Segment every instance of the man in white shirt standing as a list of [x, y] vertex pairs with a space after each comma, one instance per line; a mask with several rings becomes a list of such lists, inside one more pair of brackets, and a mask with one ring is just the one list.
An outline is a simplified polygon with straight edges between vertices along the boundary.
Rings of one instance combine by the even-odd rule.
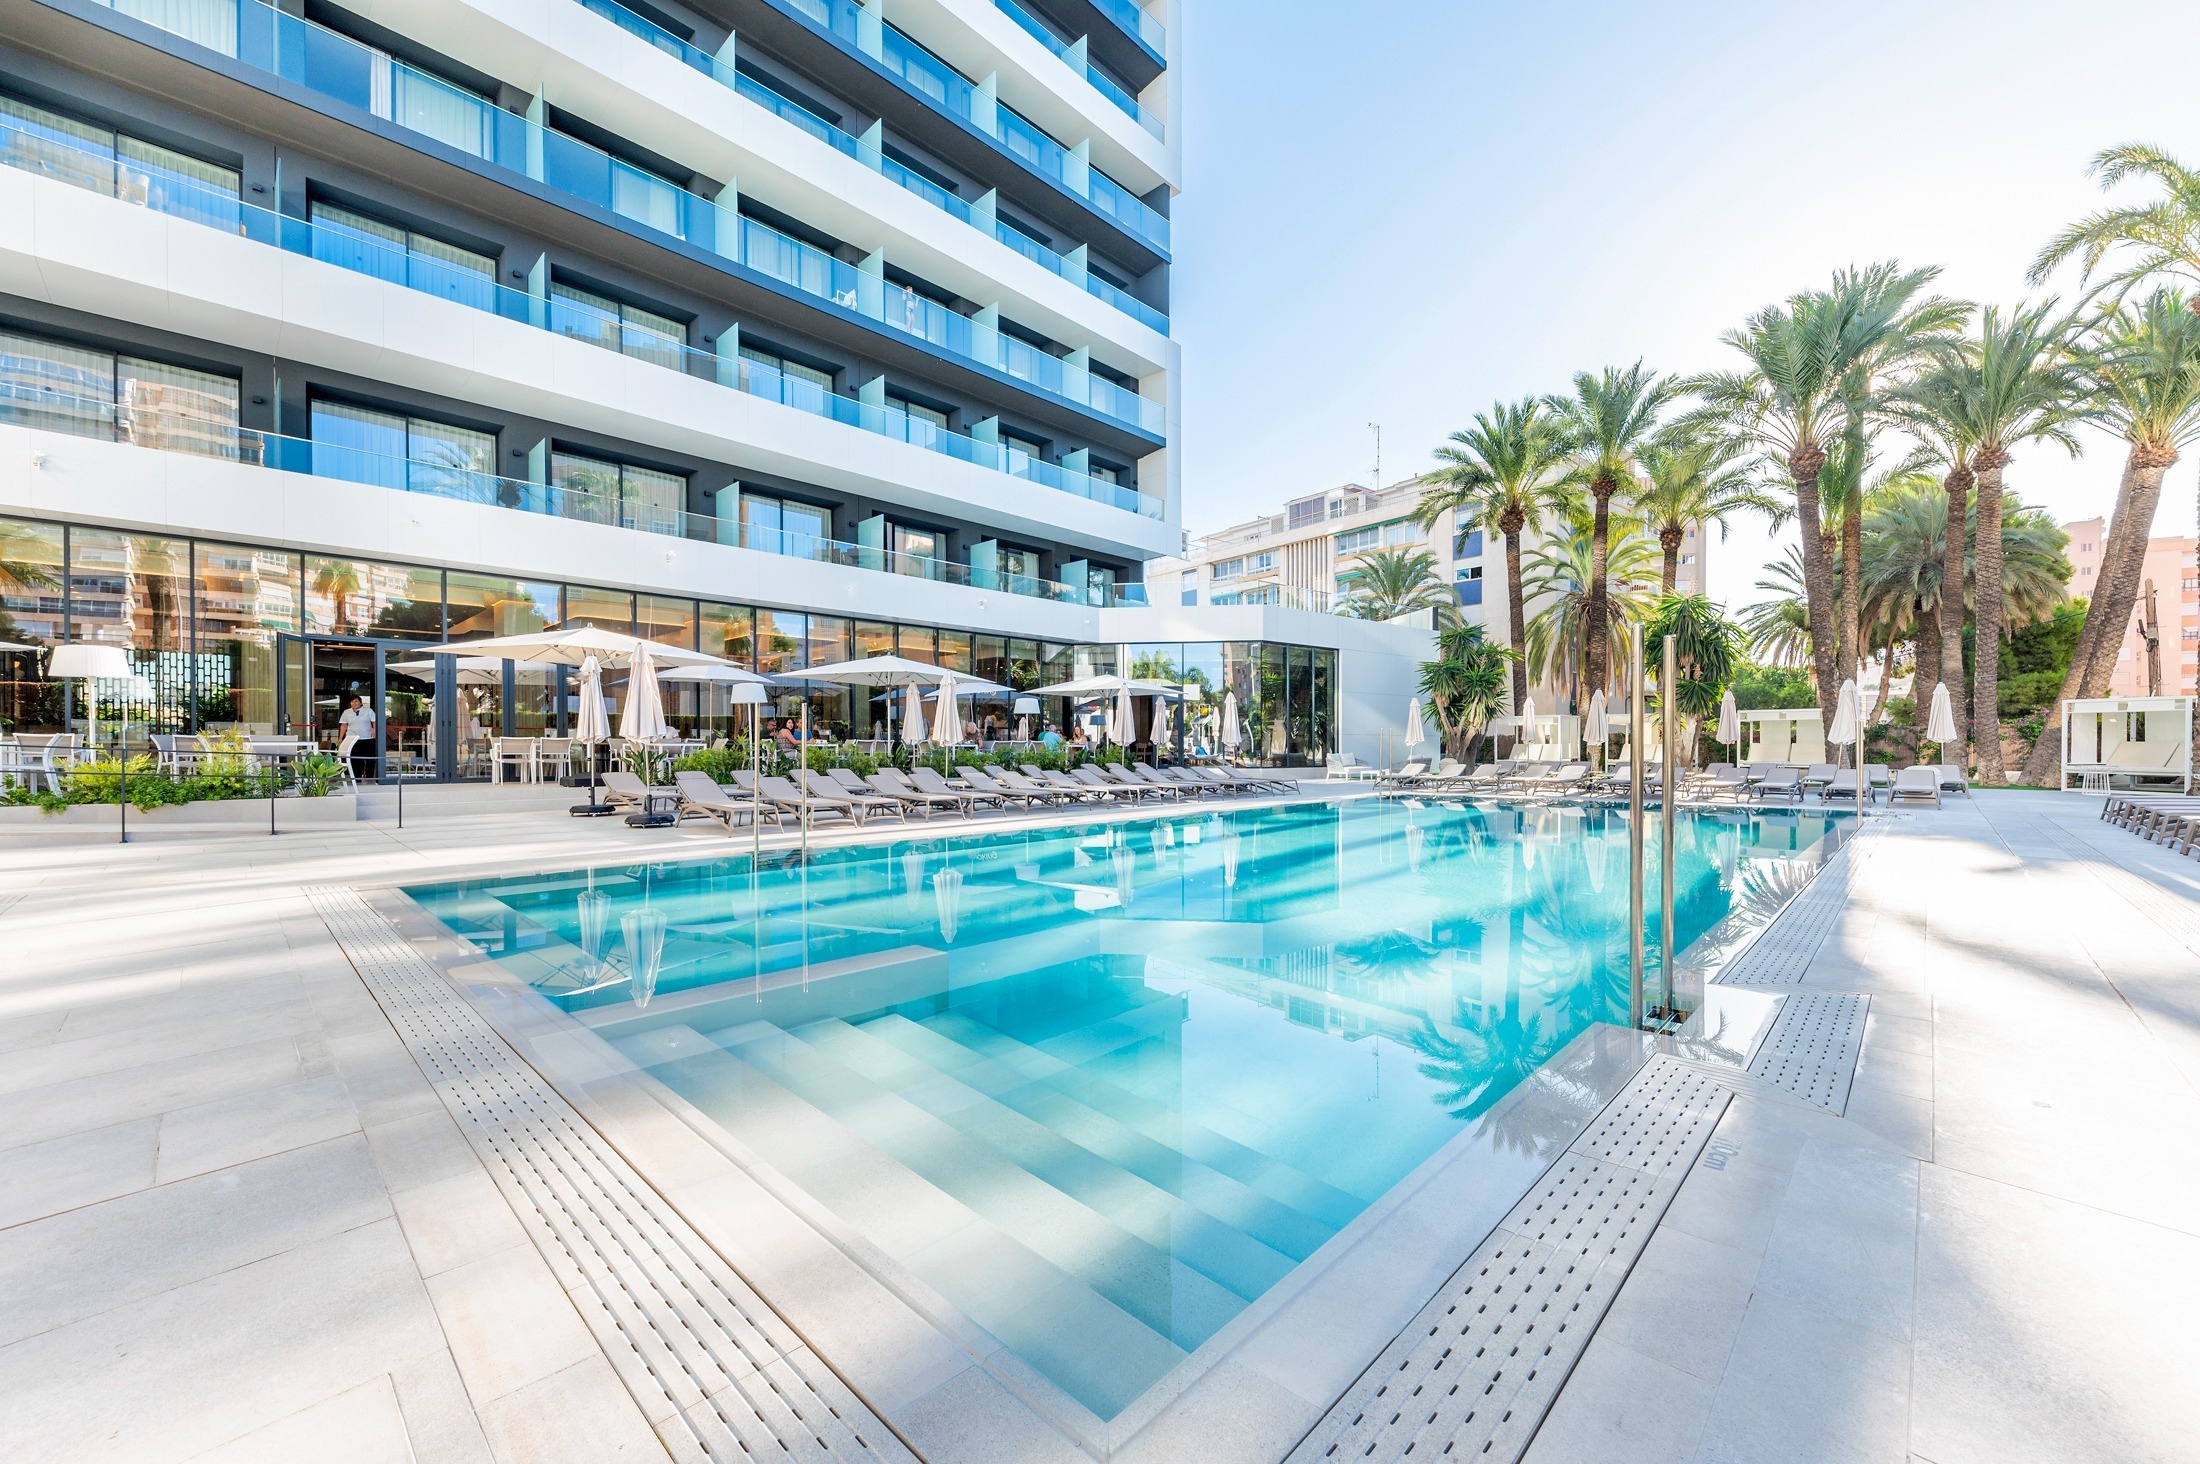
[[[337, 720], [342, 735], [336, 755], [350, 763], [355, 780], [366, 780], [373, 776], [373, 742], [376, 724], [376, 713], [364, 701], [363, 697], [355, 695]], [[368, 750], [363, 753], [354, 750], [364, 742]]]

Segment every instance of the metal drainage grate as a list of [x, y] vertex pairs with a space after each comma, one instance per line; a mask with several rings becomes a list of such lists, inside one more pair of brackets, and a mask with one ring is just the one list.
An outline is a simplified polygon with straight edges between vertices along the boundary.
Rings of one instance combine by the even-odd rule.
[[1866, 821], [1736, 961], [1716, 979], [1719, 983], [1740, 986], [1776, 986], [1797, 984], [1847, 906], [1861, 863], [1869, 857], [1870, 844], [1902, 816], [1883, 814]]
[[916, 1457], [572, 1107], [469, 1006], [451, 985], [350, 889], [311, 887], [306, 893], [552, 1266], [622, 1380], [676, 1458], [914, 1461]]
[[1518, 1460], [1731, 1098], [1714, 1078], [1667, 1057], [1653, 1058], [1291, 1453], [1287, 1464], [1444, 1457], [1510, 1462]]
[[1787, 994], [1774, 1025], [1749, 1068], [1750, 1074], [1772, 1083], [1811, 1104], [1837, 1114], [1844, 1112], [1861, 1048], [1870, 998], [1864, 995], [1799, 993]]

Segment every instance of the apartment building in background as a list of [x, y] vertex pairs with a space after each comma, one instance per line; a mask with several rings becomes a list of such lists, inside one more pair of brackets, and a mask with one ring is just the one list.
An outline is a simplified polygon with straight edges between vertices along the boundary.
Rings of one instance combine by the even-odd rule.
[[[2200, 690], [2200, 552], [2200, 541], [2191, 536], [2150, 538], [2144, 562], [2140, 595], [2122, 635], [2110, 691], [2113, 696], [2150, 695], [2148, 654], [2139, 628], [2146, 606], [2146, 583], [2153, 584], [2158, 628], [2159, 695], [2193, 695]], [[2107, 522], [2098, 517], [2062, 525], [2069, 538], [2066, 553], [2072, 567], [2071, 596], [2091, 598], [2102, 567]]]
[[[1493, 530], [1462, 528], [1448, 511], [1426, 530], [1418, 522], [1418, 511], [1433, 481], [1424, 475], [1373, 489], [1356, 483], [1290, 500], [1278, 512], [1196, 538], [1186, 556], [1149, 564], [1146, 583], [1153, 602], [1184, 605], [1279, 605], [1319, 612], [1344, 612], [1353, 593], [1354, 561], [1367, 552], [1399, 548], [1425, 550], [1433, 557], [1436, 574], [1455, 596], [1465, 621], [1481, 625], [1493, 640], [1509, 641], [1504, 544]], [[1708, 582], [1702, 529], [1691, 527], [1682, 545], [1676, 585], [1684, 593], [1703, 593]], [[1523, 540], [1524, 564], [1546, 538], [1533, 533]], [[1531, 598], [1525, 609], [1531, 618], [1547, 597]], [[1549, 710], [1552, 689], [1542, 688], [1542, 703]]]

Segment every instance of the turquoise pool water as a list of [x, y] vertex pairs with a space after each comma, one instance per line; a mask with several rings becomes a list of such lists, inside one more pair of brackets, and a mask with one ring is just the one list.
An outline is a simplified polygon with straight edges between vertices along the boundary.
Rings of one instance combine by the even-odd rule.
[[[452, 928], [596, 1030], [797, 1184], [816, 1202], [1101, 1418], [1111, 1418], [1441, 1147], [1474, 1124], [1506, 1122], [1500, 1099], [1593, 1022], [1627, 1020], [1626, 824], [1621, 809], [1439, 805], [1360, 800], [1024, 831], [1013, 829], [790, 854], [449, 883], [407, 892]], [[1679, 942], [1770, 917], [1842, 815], [1785, 810], [1684, 814], [1676, 890]]]

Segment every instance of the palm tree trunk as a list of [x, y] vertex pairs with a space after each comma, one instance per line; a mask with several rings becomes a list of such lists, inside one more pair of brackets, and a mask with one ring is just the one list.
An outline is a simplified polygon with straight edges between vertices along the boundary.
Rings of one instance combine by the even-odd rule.
[[1980, 781], [1989, 787], [2005, 787], [2007, 780], [2001, 742], [1998, 703], [1998, 666], [2003, 617], [2002, 476], [2009, 454], [1995, 443], [1981, 448], [1976, 459], [1977, 485], [1974, 624], [1975, 628], [1973, 717]]
[[1913, 717], [1914, 751], [1916, 758], [1921, 759], [1930, 723], [1930, 712], [1933, 689], [1941, 679], [1942, 647], [1937, 607], [1929, 607], [1919, 604], [1915, 609], [1916, 623], [1913, 640], [1916, 664], [1913, 680], [1913, 697], [1915, 704]]
[[2166, 474], [2179, 455], [2173, 449], [2132, 446], [2127, 459], [2102, 554], [2102, 574], [2091, 595], [2079, 642], [2047, 727], [2024, 764], [2022, 782], [2055, 787], [2061, 780], [2059, 717], [2062, 700], [2102, 697], [2108, 692], [2143, 575], [2148, 538]]
[[1584, 664], [1584, 682], [1591, 693], [1606, 686], [1609, 676], [1608, 578], [1610, 503], [1615, 485], [1600, 478], [1591, 484], [1593, 504], [1591, 583], [1587, 586]]
[[1685, 530], [1669, 525], [1659, 530], [1659, 536], [1662, 553], [1661, 593], [1670, 596], [1676, 589], [1680, 547], [1683, 541]]
[[1524, 593], [1521, 576], [1521, 533], [1518, 527], [1504, 532], [1508, 613], [1508, 641], [1513, 654], [1510, 667], [1512, 707], [1517, 712], [1527, 695]]
[[1790, 456], [1790, 469], [1796, 496], [1807, 615], [1811, 638], [1811, 652], [1823, 725], [1831, 729], [1840, 683], [1836, 674], [1837, 650], [1832, 601], [1832, 570], [1822, 541], [1817, 476], [1824, 463], [1824, 453], [1814, 448]]
[[[1963, 684], [1962, 634], [1965, 618], [1965, 577], [1967, 554], [1967, 524], [1974, 474], [1969, 466], [1960, 464], [1943, 478], [1947, 498], [1942, 581], [1938, 619], [1941, 641], [1936, 667], [1940, 681], [1950, 687], [1952, 717], [1956, 720], [1958, 736], [1955, 756], [1959, 765], [1968, 765], [1964, 740], [1970, 735], [1966, 690]], [[1939, 755], [1944, 759], [1950, 754], [1942, 747]]]

